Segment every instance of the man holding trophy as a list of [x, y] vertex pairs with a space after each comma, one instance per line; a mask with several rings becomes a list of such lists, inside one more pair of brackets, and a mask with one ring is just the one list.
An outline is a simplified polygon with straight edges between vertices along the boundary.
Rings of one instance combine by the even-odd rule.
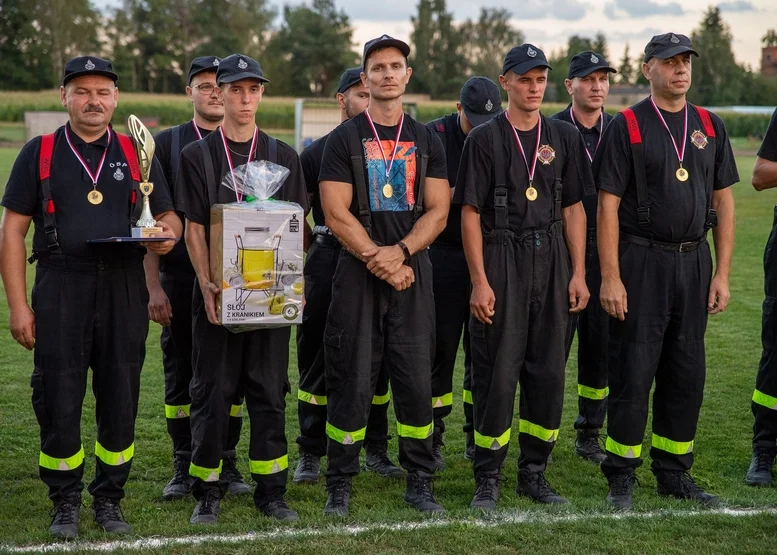
[[[27, 142], [14, 164], [2, 201], [4, 209], [0, 233], [0, 268], [10, 311], [9, 327], [15, 340], [34, 353], [34, 369], [31, 380], [33, 408], [41, 429], [40, 473], [55, 507], [49, 532], [56, 538], [77, 537], [85, 453], [81, 440], [80, 421], [88, 368], [92, 368], [97, 421], [96, 476], [87, 489], [93, 496], [92, 507], [97, 525], [110, 533], [130, 532], [119, 505], [134, 453], [134, 427], [148, 325], [146, 307], [148, 300], [142, 263], [145, 248], [161, 256], [172, 249], [183, 228], [175, 212], [161, 168], [153, 158], [153, 140], [139, 121], [132, 125], [135, 141], [112, 130], [110, 122], [119, 98], [111, 62], [91, 55], [71, 59], [65, 67], [60, 96], [70, 121], [53, 133]], [[31, 223], [35, 224], [30, 263], [38, 260], [31, 307], [27, 304], [25, 239]]]

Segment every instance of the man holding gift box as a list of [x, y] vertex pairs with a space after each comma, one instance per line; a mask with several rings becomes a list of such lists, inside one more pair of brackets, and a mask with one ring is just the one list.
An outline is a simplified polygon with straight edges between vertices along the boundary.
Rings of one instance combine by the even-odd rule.
[[186, 215], [186, 244], [199, 284], [194, 293], [193, 354], [193, 376], [191, 391], [192, 460], [189, 471], [194, 480], [192, 490], [198, 503], [190, 520], [192, 524], [216, 522], [221, 498], [228, 484], [219, 481], [222, 466], [224, 437], [227, 432], [230, 410], [238, 384], [242, 384], [251, 423], [249, 454], [251, 475], [257, 484], [254, 499], [259, 512], [279, 520], [297, 520], [298, 516], [284, 501], [288, 469], [287, 444], [285, 434], [285, 394], [289, 392], [288, 363], [289, 327], [278, 327], [235, 334], [220, 325], [216, 309], [220, 285], [211, 281], [209, 241], [211, 206], [242, 200], [242, 194], [223, 185], [241, 166], [255, 160], [267, 160], [288, 168], [291, 174], [273, 198], [297, 203], [307, 210], [307, 197], [300, 161], [294, 149], [259, 130], [255, 123], [256, 112], [264, 91], [265, 78], [258, 62], [242, 54], [234, 54], [221, 61], [217, 73], [217, 83], [224, 102], [225, 114], [223, 126], [201, 140], [187, 146], [182, 152], [177, 180], [181, 193], [177, 199], [177, 208]]

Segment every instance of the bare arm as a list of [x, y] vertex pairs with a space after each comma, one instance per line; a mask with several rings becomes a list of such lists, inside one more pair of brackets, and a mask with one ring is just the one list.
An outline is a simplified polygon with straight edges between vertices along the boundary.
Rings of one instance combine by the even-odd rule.
[[0, 273], [5, 289], [9, 310], [9, 327], [14, 339], [29, 351], [35, 346], [35, 317], [27, 302], [26, 279], [26, 251], [25, 238], [33, 217], [22, 215], [6, 208], [3, 212], [2, 222], [0, 222]]
[[[753, 186], [758, 192], [770, 188], [777, 187], [777, 162], [771, 161], [757, 156], [754, 168], [751, 182]], [[716, 242], [716, 251], [717, 249], [717, 240]]]
[[716, 271], [710, 286], [710, 290], [708, 302], [708, 313], [715, 314], [725, 310], [730, 298], [729, 280], [734, 242], [735, 228], [735, 212], [733, 195], [730, 188], [713, 191], [712, 206], [717, 212], [718, 224], [713, 230], [713, 234], [716, 257]]
[[220, 292], [220, 288], [215, 284], [211, 282], [209, 260], [209, 248], [206, 240], [205, 227], [188, 219], [185, 231], [185, 240], [188, 253], [196, 274], [197, 279], [204, 299], [206, 312], [209, 322], [215, 325], [220, 325], [217, 316], [215, 306], [215, 296]]
[[470, 303], [471, 313], [480, 321], [486, 324], [492, 324], [490, 317], [494, 315], [495, 296], [486, 276], [484, 265], [483, 250], [483, 238], [480, 219], [480, 215], [474, 206], [468, 205], [463, 205], [461, 218], [462, 228], [462, 238], [464, 250], [469, 270], [472, 287]]
[[564, 234], [572, 265], [572, 275], [569, 285], [569, 291], [570, 312], [581, 312], [586, 306], [590, 295], [585, 280], [585, 257], [587, 226], [586, 215], [581, 202], [578, 202], [562, 209], [562, 215]]
[[144, 258], [144, 268], [146, 284], [149, 294], [148, 313], [149, 319], [163, 326], [169, 326], [172, 315], [171, 305], [168, 298], [161, 285], [159, 272], [160, 270], [160, 259], [158, 255], [148, 250]]
[[320, 186], [321, 201], [326, 224], [347, 251], [360, 260], [366, 262], [370, 259], [362, 253], [373, 251], [376, 246], [356, 217], [351, 213], [349, 208], [351, 204], [353, 195], [353, 186], [349, 183], [330, 181], [321, 181]]
[[619, 218], [618, 214], [621, 198], [606, 191], [600, 190], [599, 194], [597, 224], [597, 240], [602, 277], [602, 284], [600, 294], [601, 303], [606, 312], [613, 317], [624, 320], [627, 312], [627, 300], [626, 291], [621, 279], [619, 269]]

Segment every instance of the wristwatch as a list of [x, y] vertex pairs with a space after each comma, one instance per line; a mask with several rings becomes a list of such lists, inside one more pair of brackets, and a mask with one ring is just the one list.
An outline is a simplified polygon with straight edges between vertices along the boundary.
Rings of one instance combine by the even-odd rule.
[[404, 254], [405, 260], [406, 262], [411, 257], [411, 253], [406, 245], [403, 241], [399, 241], [395, 244], [401, 248]]

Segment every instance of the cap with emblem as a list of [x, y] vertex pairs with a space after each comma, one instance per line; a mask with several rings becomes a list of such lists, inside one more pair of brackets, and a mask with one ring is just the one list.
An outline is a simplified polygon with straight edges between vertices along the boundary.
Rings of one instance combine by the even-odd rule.
[[337, 93], [344, 93], [351, 87], [361, 82], [361, 75], [362, 67], [352, 67], [343, 72], [337, 89]]
[[392, 47], [399, 49], [402, 54], [407, 58], [410, 53], [410, 48], [408, 44], [400, 40], [384, 34], [367, 42], [365, 45], [363, 53], [363, 68], [366, 68], [366, 63], [368, 58], [371, 53], [377, 50]]
[[63, 86], [73, 79], [85, 75], [100, 75], [112, 79], [114, 83], [118, 81], [118, 75], [113, 71], [112, 62], [109, 60], [94, 56], [80, 56], [71, 59], [66, 64], [64, 69]]
[[188, 75], [188, 82], [190, 85], [192, 80], [198, 73], [209, 72], [215, 72], [218, 70], [221, 59], [215, 56], [202, 56], [194, 59], [191, 64]]
[[585, 51], [575, 55], [571, 60], [569, 70], [568, 79], [572, 79], [576, 77], [584, 77], [596, 71], [604, 71], [617, 74], [617, 70], [610, 66], [605, 57], [598, 53], [591, 51]]
[[480, 76], [474, 76], [468, 79], [461, 90], [460, 99], [461, 105], [466, 117], [473, 126], [477, 126], [487, 122], [492, 118], [502, 112], [502, 101], [499, 88], [493, 80]]
[[671, 33], [653, 36], [645, 48], [645, 53], [644, 62], [648, 62], [652, 58], [667, 59], [679, 54], [688, 52], [698, 57], [699, 55], [692, 47], [690, 39], [686, 35]]
[[254, 79], [263, 82], [269, 82], [269, 80], [263, 76], [263, 72], [258, 62], [250, 57], [240, 54], [233, 54], [220, 61], [217, 71], [217, 84], [230, 83], [245, 79]]
[[523, 75], [532, 69], [539, 67], [543, 67], [553, 70], [549, 64], [543, 51], [531, 44], [526, 43], [512, 48], [505, 56], [502, 71], [502, 75], [506, 75], [510, 70], [519, 75]]

